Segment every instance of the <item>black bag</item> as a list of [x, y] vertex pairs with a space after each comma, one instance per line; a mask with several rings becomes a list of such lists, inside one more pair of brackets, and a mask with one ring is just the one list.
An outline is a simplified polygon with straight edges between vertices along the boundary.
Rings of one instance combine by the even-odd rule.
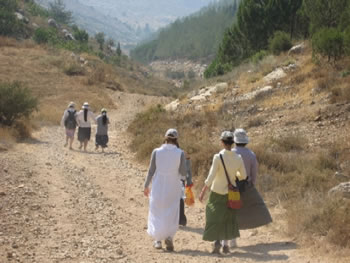
[[241, 180], [236, 179], [236, 181], [235, 181], [240, 193], [241, 193], [245, 192], [245, 188], [248, 183], [247, 179], [243, 180], [239, 181]]
[[76, 119], [75, 117], [76, 111], [70, 112], [72, 111], [68, 111], [68, 116], [65, 121], [65, 127], [68, 129], [75, 129], [77, 125]]

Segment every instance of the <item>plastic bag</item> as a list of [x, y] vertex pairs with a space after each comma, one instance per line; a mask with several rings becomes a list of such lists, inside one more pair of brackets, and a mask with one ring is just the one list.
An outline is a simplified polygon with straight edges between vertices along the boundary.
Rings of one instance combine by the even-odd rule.
[[185, 203], [187, 206], [191, 206], [195, 203], [194, 196], [193, 192], [192, 191], [191, 186], [186, 186], [185, 191], [185, 197], [186, 195]]

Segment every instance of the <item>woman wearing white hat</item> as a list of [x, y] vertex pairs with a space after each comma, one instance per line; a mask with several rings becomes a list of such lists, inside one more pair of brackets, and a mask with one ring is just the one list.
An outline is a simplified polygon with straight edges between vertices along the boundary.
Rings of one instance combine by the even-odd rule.
[[[160, 147], [153, 150], [148, 174], [144, 186], [144, 196], [150, 196], [148, 222], [148, 233], [154, 240], [154, 247], [161, 250], [162, 246], [161, 240], [165, 240], [166, 249], [172, 252], [174, 248], [173, 239], [179, 227], [179, 201], [182, 193], [180, 177], [182, 176], [186, 177], [186, 162], [184, 152], [177, 146], [178, 132], [174, 129], [169, 129], [165, 135], [165, 143]], [[149, 186], [152, 181], [152, 189], [150, 190]]]
[[[233, 151], [241, 156], [244, 162], [245, 167], [247, 174], [247, 183], [244, 188], [244, 192], [242, 192], [241, 197], [243, 205], [241, 209], [239, 209], [237, 219], [238, 217], [238, 221], [239, 229], [242, 230], [251, 229], [266, 225], [272, 222], [271, 216], [265, 204], [263, 199], [255, 187], [257, 175], [258, 168], [258, 164], [255, 153], [245, 146], [249, 143], [249, 139], [245, 130], [240, 128], [235, 130], [234, 135], [234, 141], [236, 145]], [[235, 240], [231, 240], [231, 247], [235, 247], [237, 245]]]
[[79, 127], [78, 130], [78, 139], [80, 143], [79, 149], [83, 149], [81, 148], [84, 147], [84, 151], [86, 151], [87, 145], [91, 137], [91, 121], [97, 122], [96, 121], [94, 115], [91, 111], [90, 111], [88, 102], [85, 102], [82, 107], [82, 108], [77, 115], [77, 122]]
[[68, 144], [69, 141], [69, 149], [72, 149], [72, 144], [74, 140], [74, 136], [76, 127], [77, 126], [75, 105], [73, 101], [68, 104], [68, 108], [65, 110], [61, 120], [61, 125], [65, 127], [66, 137], [66, 141], [64, 146], [65, 148]]

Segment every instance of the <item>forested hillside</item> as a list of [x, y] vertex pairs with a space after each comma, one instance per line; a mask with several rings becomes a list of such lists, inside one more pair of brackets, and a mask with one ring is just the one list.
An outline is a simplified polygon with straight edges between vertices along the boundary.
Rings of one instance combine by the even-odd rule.
[[328, 1], [318, 0], [264, 0], [260, 1], [254, 0], [242, 0], [238, 10], [236, 22], [231, 27], [225, 34], [221, 43], [216, 57], [205, 73], [206, 77], [224, 74], [247, 58], [254, 56], [255, 59], [259, 59], [269, 52], [276, 53], [289, 49], [293, 40], [297, 39], [312, 38], [312, 43], [313, 51], [315, 55], [327, 56], [329, 60], [335, 60], [344, 55], [349, 51], [350, 41], [350, 5], [348, 0], [332, 0]]
[[214, 55], [217, 49], [226, 29], [233, 23], [235, 14], [239, 4], [239, 0], [222, 0], [208, 6], [195, 14], [176, 21], [166, 28], [159, 32], [155, 39], [146, 43], [140, 45], [131, 51], [131, 56], [135, 59], [146, 63], [154, 60], [165, 59], [190, 58], [191, 59], [208, 58]]

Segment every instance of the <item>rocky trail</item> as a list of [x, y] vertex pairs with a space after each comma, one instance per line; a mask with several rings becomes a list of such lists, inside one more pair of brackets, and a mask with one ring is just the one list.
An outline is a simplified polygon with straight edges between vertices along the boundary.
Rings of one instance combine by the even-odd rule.
[[[76, 150], [71, 151], [63, 147], [64, 139], [64, 129], [55, 126], [45, 127], [34, 133], [33, 139], [19, 144], [12, 150], [0, 153], [0, 262], [46, 263], [57, 262], [101, 263], [106, 262], [302, 262], [342, 262], [323, 255], [318, 255], [314, 250], [306, 249], [286, 237], [282, 237], [284, 225], [280, 215], [284, 211], [277, 207], [271, 209], [275, 222], [270, 226], [251, 231], [241, 231], [241, 237], [238, 242], [238, 248], [232, 250], [229, 255], [215, 256], [210, 254], [211, 244], [201, 240], [205, 217], [205, 206], [197, 201], [194, 207], [186, 208], [189, 226], [180, 228], [174, 240], [175, 252], [169, 253], [164, 250], [155, 250], [152, 246], [152, 240], [146, 233], [148, 201], [143, 195], [143, 185], [147, 170], [146, 166], [135, 162], [132, 154], [128, 149], [129, 139], [125, 129], [136, 113], [151, 104], [162, 102], [161, 98], [122, 93], [115, 93], [111, 95], [118, 105], [118, 109], [109, 113], [111, 121], [109, 147], [104, 154], [94, 151], [94, 137], [90, 142], [87, 153]], [[75, 149], [78, 143], [74, 142]]]

